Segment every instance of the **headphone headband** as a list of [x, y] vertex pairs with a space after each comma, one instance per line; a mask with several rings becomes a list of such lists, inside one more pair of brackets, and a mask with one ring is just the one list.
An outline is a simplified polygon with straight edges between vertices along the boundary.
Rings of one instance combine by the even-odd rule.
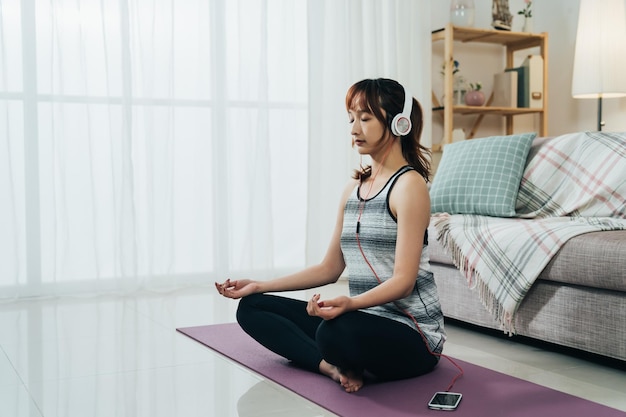
[[413, 98], [409, 91], [403, 86], [402, 86], [404, 93], [404, 105], [402, 113], [395, 115], [391, 123], [391, 129], [393, 134], [397, 136], [404, 136], [408, 135], [411, 130], [412, 126], [411, 122], [410, 117], [412, 110], [412, 104]]

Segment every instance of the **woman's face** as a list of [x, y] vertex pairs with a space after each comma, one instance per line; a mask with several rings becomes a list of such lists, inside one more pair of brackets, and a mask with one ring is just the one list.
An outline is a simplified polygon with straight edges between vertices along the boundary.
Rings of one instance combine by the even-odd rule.
[[357, 103], [356, 108], [348, 110], [348, 114], [351, 130], [352, 144], [356, 147], [359, 154], [371, 154], [375, 153], [383, 148], [383, 144], [388, 142], [384, 139], [392, 133], [386, 130], [386, 126], [382, 123], [371, 113], [366, 109], [362, 109]]

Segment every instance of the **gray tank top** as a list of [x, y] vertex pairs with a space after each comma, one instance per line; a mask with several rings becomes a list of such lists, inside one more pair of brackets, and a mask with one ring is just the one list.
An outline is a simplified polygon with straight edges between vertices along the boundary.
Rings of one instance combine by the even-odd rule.
[[[407, 311], [415, 318], [428, 342], [431, 350], [438, 353], [442, 352], [445, 335], [443, 324], [443, 316], [436, 287], [429, 263], [427, 238], [414, 243], [423, 246], [419, 269], [413, 292], [407, 297], [392, 303], [368, 308], [363, 310], [368, 313], [388, 318], [404, 323], [417, 331], [416, 326], [403, 310]], [[397, 221], [392, 214], [389, 205], [389, 196], [397, 179], [405, 173], [414, 169], [408, 165], [397, 171], [378, 194], [365, 201], [359, 224], [359, 238], [364, 252], [379, 278], [384, 281], [392, 276], [395, 260], [395, 251], [397, 235]], [[376, 278], [360, 252], [356, 239], [357, 220], [359, 215], [360, 186], [355, 188], [349, 197], [345, 206], [341, 239], [341, 248], [348, 271], [350, 296], [354, 296], [367, 291], [379, 285]]]

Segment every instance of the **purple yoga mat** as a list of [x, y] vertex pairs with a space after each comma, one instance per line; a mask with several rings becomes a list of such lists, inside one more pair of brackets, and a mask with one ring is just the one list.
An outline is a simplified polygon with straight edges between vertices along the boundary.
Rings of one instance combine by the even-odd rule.
[[[290, 365], [286, 360], [267, 350], [242, 331], [236, 323], [181, 328], [176, 330], [330, 411], [342, 417], [386, 417], [447, 416], [446, 412], [427, 409], [427, 404], [435, 391], [444, 391], [458, 371], [447, 359], [442, 358], [436, 369], [429, 374], [416, 378], [399, 381], [367, 384], [358, 392], [350, 394], [343, 391], [339, 384], [324, 376], [305, 371]], [[584, 417], [624, 417], [624, 412], [459, 360], [453, 359], [466, 372], [455, 384], [453, 391], [463, 393], [463, 398], [453, 417], [515, 417], [519, 416]]]

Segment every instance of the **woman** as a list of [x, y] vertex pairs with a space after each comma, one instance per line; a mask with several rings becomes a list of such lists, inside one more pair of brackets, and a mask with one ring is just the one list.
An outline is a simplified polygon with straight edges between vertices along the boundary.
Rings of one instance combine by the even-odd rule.
[[[299, 366], [328, 376], [340, 383], [347, 392], [355, 392], [362, 387], [366, 375], [377, 380], [394, 380], [418, 376], [431, 371], [438, 362], [445, 339], [441, 309], [427, 254], [427, 229], [430, 218], [430, 204], [427, 183], [430, 166], [426, 149], [420, 144], [422, 113], [419, 103], [397, 82], [389, 79], [366, 79], [353, 85], [347, 92], [346, 106], [351, 127], [352, 143], [361, 155], [370, 155], [372, 164], [356, 171], [342, 195], [334, 231], [326, 255], [320, 263], [297, 273], [267, 281], [239, 280], [216, 283], [217, 290], [227, 298], [241, 298], [236, 317], [241, 327], [261, 344]], [[307, 302], [265, 293], [309, 289], [336, 282], [347, 266], [350, 295], [322, 300], [318, 293]]]

